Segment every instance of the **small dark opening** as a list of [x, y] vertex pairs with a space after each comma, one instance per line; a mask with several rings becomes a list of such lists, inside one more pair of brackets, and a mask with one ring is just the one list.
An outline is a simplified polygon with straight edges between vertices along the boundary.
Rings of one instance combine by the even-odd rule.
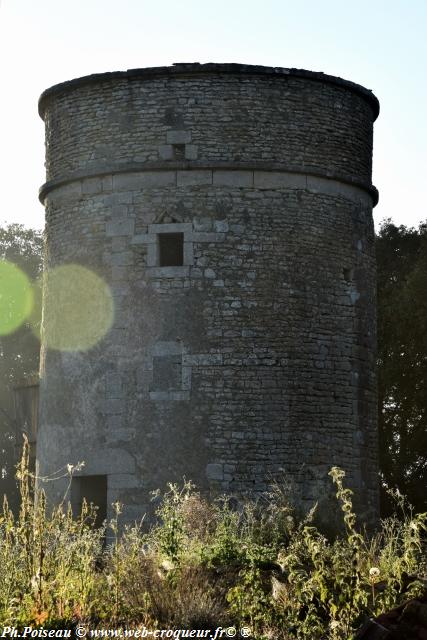
[[159, 266], [183, 266], [183, 248], [184, 240], [183, 233], [164, 233], [158, 235], [159, 247]]
[[174, 144], [173, 147], [173, 155], [174, 159], [180, 160], [184, 160], [185, 158], [185, 144]]
[[352, 281], [354, 276], [354, 272], [353, 269], [347, 268], [343, 268], [343, 275], [344, 279], [346, 282], [350, 282]]
[[83, 502], [85, 499], [88, 505], [93, 504], [97, 509], [95, 525], [99, 528], [107, 517], [107, 475], [94, 475], [92, 476], [77, 476], [72, 478], [71, 496], [73, 511], [76, 516], [81, 512]]

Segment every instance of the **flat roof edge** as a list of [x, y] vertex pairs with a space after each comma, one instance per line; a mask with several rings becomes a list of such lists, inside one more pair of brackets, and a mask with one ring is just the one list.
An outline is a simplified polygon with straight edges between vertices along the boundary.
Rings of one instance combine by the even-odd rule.
[[54, 85], [44, 91], [41, 95], [38, 102], [38, 109], [40, 117], [44, 120], [44, 112], [47, 101], [54, 96], [82, 86], [118, 79], [147, 78], [164, 75], [169, 76], [176, 76], [193, 74], [216, 73], [226, 73], [235, 74], [289, 76], [304, 78], [315, 81], [337, 85], [343, 87], [360, 95], [372, 106], [374, 122], [379, 114], [379, 101], [372, 91], [356, 83], [332, 75], [301, 69], [263, 66], [234, 63], [176, 63], [171, 66], [152, 67], [131, 69], [124, 71], [107, 72], [88, 75], [77, 78]]

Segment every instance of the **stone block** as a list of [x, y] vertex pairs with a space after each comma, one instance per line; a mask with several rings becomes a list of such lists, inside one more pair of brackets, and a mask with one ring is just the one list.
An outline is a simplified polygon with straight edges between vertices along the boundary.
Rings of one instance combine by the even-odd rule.
[[185, 146], [185, 159], [188, 160], [196, 160], [198, 156], [198, 149], [197, 145], [193, 145], [187, 144]]
[[133, 218], [124, 218], [124, 219], [107, 222], [106, 227], [106, 233], [107, 237], [122, 236], [132, 235], [134, 231], [135, 222]]
[[286, 188], [305, 189], [307, 185], [307, 177], [305, 174], [271, 171], [254, 171], [254, 184], [255, 188], [267, 189], [282, 189]]
[[184, 265], [193, 265], [194, 261], [193, 243], [191, 242], [185, 242], [184, 240], [183, 249], [183, 261]]
[[227, 221], [223, 220], [217, 220], [215, 221], [214, 222], [214, 228], [215, 232], [228, 232], [229, 228], [229, 225]]
[[133, 173], [124, 173], [114, 174], [112, 177], [113, 184], [113, 188], [115, 191], [124, 190], [138, 190], [141, 186], [141, 173], [139, 172]]
[[115, 190], [136, 191], [144, 188], [169, 186], [175, 184], [176, 178], [175, 171], [157, 170], [159, 171], [145, 171], [129, 173], [115, 174], [113, 177], [113, 186]]
[[187, 170], [177, 170], [177, 186], [185, 186], [208, 185], [212, 185], [212, 170], [208, 169], [202, 169], [198, 170], [192, 169]]
[[158, 250], [157, 239], [156, 237], [156, 242], [147, 244], [147, 246], [146, 263], [147, 267], [156, 267], [158, 264]]
[[334, 180], [331, 180], [316, 176], [307, 176], [307, 189], [314, 192], [319, 193], [325, 193], [333, 195], [341, 195], [342, 189], [342, 185]]
[[162, 278], [180, 278], [189, 276], [189, 266], [166, 266], [164, 267], [151, 267], [147, 268], [147, 275], [151, 277]]
[[148, 225], [148, 230], [149, 234], [168, 233], [186, 233], [191, 232], [192, 228], [192, 223], [167, 223], [165, 224], [154, 224]]
[[111, 216], [113, 220], [126, 218], [128, 215], [128, 206], [125, 204], [114, 204], [111, 209]]
[[131, 240], [131, 244], [154, 244], [158, 241], [157, 240], [156, 234], [148, 233], [147, 234], [143, 234], [135, 235]]
[[115, 473], [108, 476], [108, 490], [110, 493], [110, 489], [128, 489], [137, 488], [141, 486], [141, 484], [135, 475], [131, 474], [119, 473]]
[[176, 144], [185, 144], [190, 143], [192, 138], [191, 131], [181, 130], [171, 130], [166, 133], [166, 142], [171, 145]]
[[58, 203], [66, 202], [78, 199], [82, 196], [82, 188], [81, 181], [73, 181], [73, 182], [58, 187], [49, 193], [49, 197], [53, 202]]
[[253, 187], [253, 171], [247, 170], [232, 170], [213, 170], [213, 184], [218, 185], [232, 187]]
[[129, 266], [133, 264], [133, 254], [129, 251], [120, 252], [112, 253], [110, 257], [111, 265], [116, 266]]
[[168, 341], [158, 341], [152, 346], [151, 351], [152, 356], [161, 356], [180, 355], [182, 352], [182, 345], [180, 342]]
[[312, 191], [315, 193], [322, 193], [334, 196], [340, 196], [345, 197], [353, 201], [362, 203], [368, 206], [371, 204], [371, 196], [358, 187], [353, 185], [338, 181], [339, 180], [307, 175], [307, 190]]
[[102, 188], [103, 192], [108, 192], [112, 190], [113, 186], [112, 175], [106, 175], [102, 177]]
[[160, 170], [158, 171], [147, 171], [141, 173], [141, 181], [140, 185], [142, 189], [143, 188], [173, 186], [176, 184], [176, 171], [171, 171]]
[[149, 395], [150, 400], [162, 402], [171, 400], [170, 393], [171, 392], [165, 391], [151, 391], [150, 390]]
[[173, 159], [173, 149], [172, 145], [168, 144], [166, 145], [160, 145], [158, 149], [160, 159], [169, 160]]
[[120, 252], [125, 250], [128, 244], [128, 241], [126, 237], [120, 236], [118, 237], [113, 237], [111, 241], [111, 248], [113, 252]]
[[125, 204], [129, 205], [133, 203], [133, 193], [131, 192], [119, 192], [116, 194], [116, 204]]
[[212, 231], [212, 219], [209, 217], [205, 217], [201, 218], [195, 217], [193, 220], [193, 227], [194, 231], [199, 232], [208, 232]]
[[123, 388], [121, 375], [113, 371], [108, 371], [106, 377], [106, 394], [111, 398], [121, 398], [123, 395]]
[[126, 450], [117, 448], [111, 449], [104, 449], [100, 448], [95, 451], [85, 451], [85, 466], [82, 475], [108, 475], [116, 473], [135, 474], [135, 461], [132, 455]]
[[209, 463], [206, 467], [206, 476], [208, 480], [222, 480], [224, 476], [223, 464], [213, 463]]
[[190, 390], [191, 388], [192, 367], [190, 366], [182, 366], [182, 389], [185, 390]]
[[190, 399], [190, 395], [189, 391], [183, 391], [173, 391], [169, 392], [169, 400], [174, 401], [187, 401]]
[[102, 178], [98, 177], [91, 178], [87, 178], [82, 181], [82, 194], [92, 194], [101, 193], [103, 189], [103, 182]]

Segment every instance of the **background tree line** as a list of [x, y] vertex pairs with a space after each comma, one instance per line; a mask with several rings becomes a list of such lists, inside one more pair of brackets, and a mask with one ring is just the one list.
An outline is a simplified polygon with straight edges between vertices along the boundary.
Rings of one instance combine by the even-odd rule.
[[[383, 515], [390, 513], [391, 505], [386, 488], [396, 488], [405, 495], [418, 511], [427, 511], [427, 223], [421, 224], [418, 229], [397, 226], [388, 220], [382, 224], [377, 239], [378, 285], [378, 337], [379, 437], [380, 467], [382, 479], [381, 498]], [[22, 442], [22, 425], [16, 424], [13, 392], [19, 381], [38, 370], [39, 342], [31, 326], [26, 324], [12, 334], [0, 337], [0, 496], [6, 493], [15, 504], [17, 496], [14, 478], [14, 467], [18, 459]], [[34, 281], [40, 274], [42, 267], [42, 233], [16, 224], [0, 228], [0, 258], [15, 263]]]
[[[36, 335], [38, 326], [32, 326], [29, 321], [14, 332], [7, 335], [0, 335], [0, 499], [6, 494], [12, 506], [17, 507], [18, 495], [15, 479], [15, 466], [20, 458], [23, 441], [22, 434], [23, 425], [17, 424], [15, 408], [15, 388], [29, 376], [38, 371], [40, 342]], [[43, 241], [41, 232], [16, 224], [11, 224], [0, 229], [0, 260], [6, 260], [16, 265], [28, 276], [31, 281], [35, 281], [40, 277], [42, 269], [42, 253]], [[37, 313], [31, 317], [31, 323], [37, 323]], [[0, 308], [2, 314], [9, 310]]]
[[[418, 229], [396, 226], [389, 219], [381, 225], [376, 244], [378, 271], [378, 357], [380, 469], [384, 480], [389, 487], [397, 487], [401, 493], [405, 494], [418, 511], [427, 511], [427, 223], [420, 224]], [[382, 495], [382, 510], [385, 515], [390, 511], [390, 502], [384, 489]]]

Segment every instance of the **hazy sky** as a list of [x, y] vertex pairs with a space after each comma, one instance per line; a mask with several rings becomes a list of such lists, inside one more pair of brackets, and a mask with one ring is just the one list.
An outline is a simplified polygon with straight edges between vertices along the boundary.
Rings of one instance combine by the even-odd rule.
[[427, 85], [426, 81], [427, 45], [427, 0], [316, 0], [215, 0], [153, 0], [0, 0], [0, 62], [1, 68], [0, 135], [1, 205], [0, 222], [22, 222], [28, 226], [43, 227], [44, 211], [37, 198], [38, 187], [44, 182], [44, 128], [36, 110], [39, 93], [52, 84], [91, 73], [170, 64], [177, 62], [232, 62], [301, 68], [324, 72], [357, 82], [374, 91], [381, 103], [381, 113], [375, 125], [373, 182], [380, 191], [380, 202], [374, 211], [376, 222], [389, 216], [398, 224], [416, 225], [427, 218], [425, 191], [427, 183]]

